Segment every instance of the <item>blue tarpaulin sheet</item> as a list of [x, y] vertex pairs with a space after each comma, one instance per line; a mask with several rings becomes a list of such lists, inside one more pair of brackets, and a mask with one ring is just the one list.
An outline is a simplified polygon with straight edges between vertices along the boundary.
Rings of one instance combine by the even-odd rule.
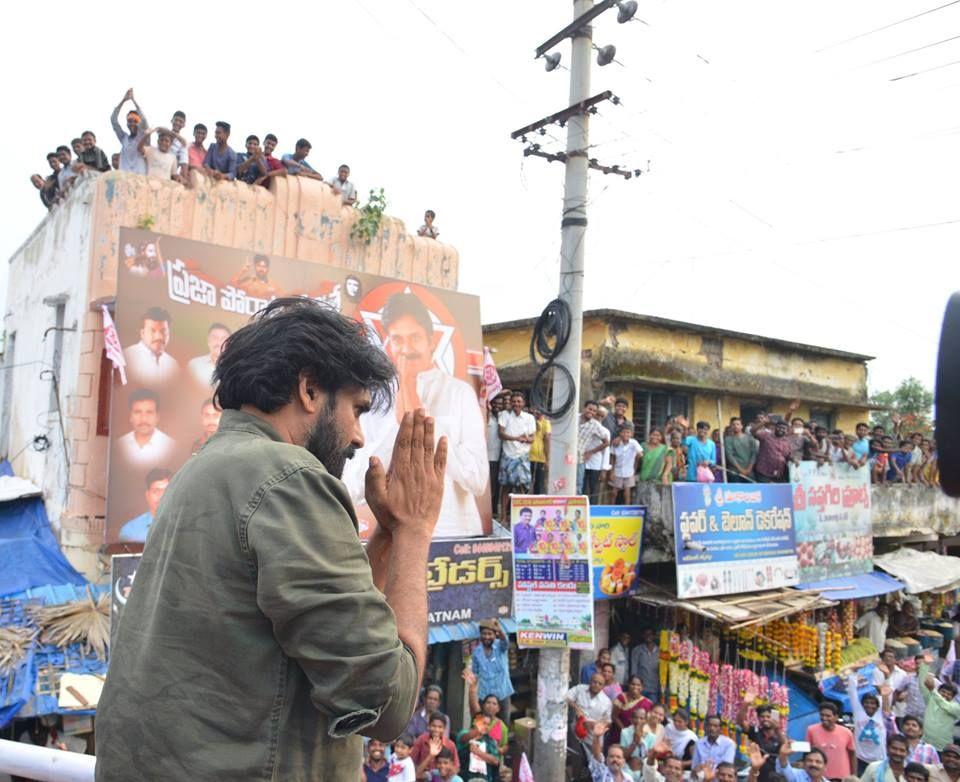
[[[13, 676], [0, 680], [0, 728], [14, 718], [56, 713], [93, 714], [94, 710], [60, 710], [56, 693], [37, 693], [38, 675], [43, 667], [52, 666], [59, 671], [105, 675], [108, 661], [98, 659], [93, 655], [84, 655], [81, 644], [73, 644], [62, 649], [36, 641]], [[54, 605], [86, 599], [89, 593], [95, 599], [110, 590], [108, 585], [80, 586], [68, 583], [35, 587], [9, 596], [5, 616], [8, 623], [22, 625], [27, 623], [23, 608], [24, 603]]]
[[[475, 622], [463, 622], [459, 623], [429, 627], [428, 644], [432, 644], [467, 640], [479, 637], [479, 624]], [[501, 618], [500, 623], [507, 634], [515, 633], [517, 629], [516, 621], [512, 618]]]
[[897, 579], [885, 573], [878, 571], [855, 576], [841, 577], [798, 585], [798, 589], [831, 589], [830, 593], [824, 596], [834, 600], [841, 600], [860, 599], [882, 595], [901, 590], [906, 588], [905, 584]]
[[83, 585], [87, 582], [69, 563], [63, 555], [50, 527], [42, 500], [36, 496], [0, 503], [0, 595], [7, 595], [45, 584], [72, 584]]

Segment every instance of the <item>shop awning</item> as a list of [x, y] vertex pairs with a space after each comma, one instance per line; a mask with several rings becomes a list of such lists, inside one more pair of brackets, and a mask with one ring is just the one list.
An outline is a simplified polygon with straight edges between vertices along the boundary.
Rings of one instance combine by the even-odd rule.
[[835, 602], [823, 596], [817, 591], [788, 588], [751, 594], [746, 596], [741, 594], [692, 600], [681, 600], [654, 585], [643, 583], [634, 599], [642, 603], [659, 607], [678, 608], [698, 614], [726, 626], [731, 630], [789, 617], [794, 614], [835, 605]]
[[874, 564], [905, 583], [910, 594], [946, 591], [960, 586], [960, 558], [942, 555], [928, 551], [919, 551], [908, 548], [901, 548], [893, 552], [874, 557]]
[[830, 598], [838, 600], [859, 599], [882, 595], [901, 590], [906, 588], [906, 584], [883, 572], [875, 571], [859, 575], [836, 578], [802, 584], [797, 588], [829, 591]]
[[[475, 622], [463, 622], [459, 623], [429, 627], [428, 644], [442, 643], [467, 640], [479, 637], [479, 624]], [[501, 618], [500, 623], [507, 634], [516, 633], [517, 629], [516, 621], [512, 618]]]

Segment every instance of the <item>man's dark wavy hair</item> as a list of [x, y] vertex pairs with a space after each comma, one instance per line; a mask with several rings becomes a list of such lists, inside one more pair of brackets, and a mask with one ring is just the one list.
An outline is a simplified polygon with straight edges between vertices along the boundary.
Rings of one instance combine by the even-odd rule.
[[347, 387], [363, 388], [371, 392], [371, 404], [374, 409], [387, 409], [392, 401], [395, 370], [387, 355], [369, 340], [362, 325], [309, 298], [287, 297], [276, 299], [253, 316], [250, 323], [239, 329], [226, 340], [214, 371], [215, 401], [223, 409], [238, 409], [246, 403], [266, 413], [273, 412], [290, 402], [296, 391], [302, 371], [320, 388], [331, 395]]

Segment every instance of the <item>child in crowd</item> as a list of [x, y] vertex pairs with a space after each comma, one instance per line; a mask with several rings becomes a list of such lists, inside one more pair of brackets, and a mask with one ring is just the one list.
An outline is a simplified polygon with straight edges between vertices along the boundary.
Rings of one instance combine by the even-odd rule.
[[888, 476], [890, 452], [895, 452], [893, 440], [890, 436], [884, 436], [878, 440], [875, 440], [870, 444], [874, 454], [872, 461], [872, 477], [874, 483], [885, 484]]
[[612, 470], [611, 484], [616, 491], [615, 500], [617, 504], [630, 504], [632, 491], [636, 484], [636, 475], [640, 458], [643, 454], [643, 449], [634, 437], [634, 428], [628, 424], [620, 428], [617, 438], [611, 444]]
[[910, 440], [901, 440], [899, 444], [899, 450], [893, 452], [889, 454], [889, 469], [887, 473], [887, 481], [895, 483], [909, 483], [908, 477], [909, 466], [912, 455], [913, 445]]
[[449, 749], [445, 748], [440, 750], [436, 758], [436, 767], [431, 773], [430, 782], [462, 782], [462, 778], [456, 773], [453, 757], [453, 755]]
[[416, 767], [410, 755], [415, 740], [409, 733], [403, 733], [394, 743], [393, 747], [394, 751], [390, 758], [389, 772], [387, 778], [389, 782], [416, 782]]

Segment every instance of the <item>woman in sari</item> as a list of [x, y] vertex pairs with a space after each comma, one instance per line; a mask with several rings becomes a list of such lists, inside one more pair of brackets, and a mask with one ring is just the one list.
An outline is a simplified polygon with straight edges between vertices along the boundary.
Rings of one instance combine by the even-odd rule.
[[663, 442], [663, 433], [658, 429], [651, 429], [648, 440], [643, 447], [643, 454], [639, 477], [640, 482], [648, 481], [661, 482], [664, 473], [665, 458], [669, 449]]
[[490, 725], [487, 735], [497, 743], [501, 759], [505, 757], [509, 742], [509, 729], [506, 723], [498, 717], [500, 710], [500, 702], [496, 695], [488, 694], [480, 704], [478, 697], [478, 677], [470, 670], [465, 670], [462, 675], [468, 685], [468, 696], [471, 713], [475, 715], [482, 711], [490, 720]]
[[612, 713], [612, 721], [609, 733], [611, 743], [617, 743], [620, 739], [620, 733], [622, 729], [631, 725], [634, 712], [640, 710], [647, 712], [655, 706], [643, 694], [643, 682], [638, 676], [631, 676], [627, 685], [627, 690], [616, 697], [613, 702]]

